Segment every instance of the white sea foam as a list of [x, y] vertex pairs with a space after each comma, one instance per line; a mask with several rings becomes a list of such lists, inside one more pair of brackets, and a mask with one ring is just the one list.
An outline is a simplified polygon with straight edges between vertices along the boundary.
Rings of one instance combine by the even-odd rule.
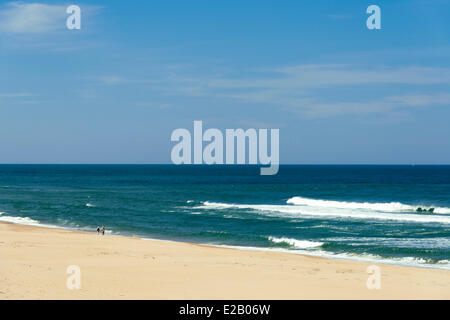
[[428, 210], [429, 209], [434, 208], [434, 213], [445, 214], [450, 214], [450, 208], [444, 207], [420, 206], [421, 205], [414, 206], [400, 203], [400, 202], [379, 203], [357, 202], [334, 201], [326, 200], [321, 200], [305, 198], [297, 196], [289, 199], [286, 203], [301, 206], [306, 206], [328, 208], [351, 209], [362, 209], [375, 211], [390, 212], [415, 212], [417, 208], [421, 207]]
[[[42, 223], [40, 221], [27, 217], [21, 217], [5, 215], [8, 214], [4, 212], [0, 212], [0, 222], [4, 222], [16, 224], [21, 225], [25, 225], [41, 227], [46, 228], [52, 228], [78, 231], [89, 232], [94, 232], [96, 228], [83, 227], [78, 226], [80, 225], [67, 224], [67, 220], [59, 221], [64, 225], [58, 224], [58, 225]], [[108, 234], [117, 233], [111, 230], [106, 229], [104, 232]]]
[[8, 216], [2, 215], [5, 213], [0, 213], [2, 214], [0, 217], [0, 221], [5, 222], [11, 223], [24, 225], [39, 226], [41, 225], [39, 221], [26, 217], [18, 217]]
[[435, 263], [431, 263], [425, 259], [412, 257], [394, 258], [385, 258], [378, 255], [368, 254], [355, 254], [345, 253], [333, 254], [333, 253], [321, 250], [305, 250], [303, 249], [297, 250], [278, 248], [248, 247], [242, 246], [216, 245], [218, 247], [222, 247], [243, 250], [266, 251], [272, 251], [305, 255], [310, 256], [322, 257], [326, 258], [342, 260], [349, 260], [367, 262], [389, 264], [417, 267], [450, 270], [450, 260], [440, 260]]
[[176, 242], [174, 241], [166, 240], [154, 238], [145, 238], [141, 237], [140, 239], [144, 241], [148, 241], [163, 242]]
[[4, 222], [22, 225], [26, 225], [43, 227], [50, 228], [57, 228], [59, 227], [53, 225], [43, 224], [40, 222], [36, 220], [32, 219], [28, 217], [22, 217], [10, 216], [5, 212], [0, 212], [0, 222]]
[[404, 238], [382, 237], [329, 237], [331, 238], [322, 239], [327, 242], [336, 242], [343, 243], [347, 245], [356, 246], [371, 246], [375, 245], [380, 247], [399, 248], [429, 249], [442, 249], [446, 250], [450, 248], [450, 239], [446, 237], [420, 238]]
[[445, 215], [412, 213], [398, 212], [384, 212], [379, 210], [348, 207], [335, 207], [303, 205], [261, 205], [239, 204], [234, 204], [210, 202], [206, 201], [200, 206], [194, 207], [197, 209], [207, 209], [220, 210], [232, 208], [253, 210], [260, 214], [270, 216], [274, 216], [290, 218], [306, 217], [333, 217], [359, 219], [374, 219], [426, 223], [435, 223], [450, 224], [450, 216]]
[[295, 248], [302, 249], [306, 249], [315, 248], [319, 247], [323, 245], [323, 242], [319, 242], [304, 240], [300, 240], [288, 238], [284, 238], [269, 237], [269, 240], [275, 243], [285, 243]]

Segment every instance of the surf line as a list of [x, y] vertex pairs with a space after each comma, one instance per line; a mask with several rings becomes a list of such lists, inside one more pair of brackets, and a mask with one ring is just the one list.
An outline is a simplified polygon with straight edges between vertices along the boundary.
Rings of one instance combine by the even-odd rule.
[[[194, 121], [193, 146], [193, 162], [192, 159], [192, 136], [189, 130], [180, 128], [173, 131], [171, 137], [171, 142], [178, 142], [173, 148], [171, 154], [171, 159], [173, 163], [177, 165], [184, 164], [205, 164], [209, 165], [218, 164], [225, 164], [229, 165], [236, 164], [246, 165], [246, 156], [248, 153], [248, 164], [254, 165], [259, 164], [269, 167], [261, 167], [260, 172], [261, 175], [277, 175], [279, 168], [279, 129], [270, 129], [270, 155], [268, 154], [269, 148], [268, 135], [269, 129], [257, 129], [250, 128], [245, 131], [242, 129], [226, 129], [225, 134], [225, 162], [224, 159], [224, 134], [219, 129], [211, 128], [203, 132], [203, 121]], [[204, 149], [203, 142], [209, 142]]]

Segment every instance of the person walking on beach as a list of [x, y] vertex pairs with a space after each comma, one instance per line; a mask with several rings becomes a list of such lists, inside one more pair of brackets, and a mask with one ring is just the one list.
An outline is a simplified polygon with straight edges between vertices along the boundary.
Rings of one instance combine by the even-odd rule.
[[98, 226], [96, 230], [98, 235], [99, 235], [100, 231], [100, 227]]
[[105, 233], [105, 229], [103, 225], [101, 231], [102, 231], [102, 235], [106, 234]]

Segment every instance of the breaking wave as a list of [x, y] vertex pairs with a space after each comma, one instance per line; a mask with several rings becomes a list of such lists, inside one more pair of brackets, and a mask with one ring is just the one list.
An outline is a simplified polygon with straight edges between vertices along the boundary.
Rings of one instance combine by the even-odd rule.
[[[408, 205], [404, 205], [399, 203], [389, 204], [342, 202], [334, 201], [318, 200], [295, 197], [288, 200], [286, 205], [265, 205], [243, 204], [235, 204], [212, 202], [205, 201], [202, 205], [194, 207], [197, 209], [224, 210], [232, 208], [253, 210], [262, 215], [290, 218], [325, 217], [347, 218], [364, 220], [369, 219], [388, 220], [421, 223], [433, 223], [450, 224], [450, 215], [437, 214], [424, 213], [411, 213], [412, 209], [407, 209]], [[441, 212], [444, 211], [450, 208], [439, 208]], [[397, 207], [397, 211], [391, 209]]]
[[0, 221], [9, 223], [25, 225], [37, 226], [41, 226], [40, 222], [27, 217], [21, 217], [7, 216], [3, 215], [5, 214], [4, 212], [0, 212]]
[[287, 203], [299, 206], [307, 206], [327, 208], [350, 209], [360, 209], [377, 211], [388, 212], [414, 212], [420, 207], [427, 210], [433, 208], [435, 213], [442, 214], [450, 214], [450, 208], [444, 207], [418, 206], [414, 206], [400, 203], [400, 202], [379, 203], [357, 202], [334, 201], [326, 200], [322, 200], [312, 199], [300, 197], [294, 197], [287, 200]]
[[319, 247], [323, 245], [323, 242], [319, 242], [304, 240], [300, 240], [288, 238], [283, 238], [269, 237], [269, 240], [275, 243], [280, 244], [284, 243], [289, 245], [289, 246], [300, 249], [308, 249], [315, 248]]

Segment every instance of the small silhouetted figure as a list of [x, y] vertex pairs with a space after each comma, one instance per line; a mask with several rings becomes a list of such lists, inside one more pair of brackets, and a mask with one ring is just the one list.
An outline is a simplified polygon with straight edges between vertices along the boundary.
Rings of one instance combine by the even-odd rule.
[[100, 231], [100, 227], [98, 226], [96, 230], [98, 235], [99, 235]]
[[105, 233], [105, 229], [104, 226], [102, 226], [101, 231], [102, 231], [102, 235], [106, 234]]

